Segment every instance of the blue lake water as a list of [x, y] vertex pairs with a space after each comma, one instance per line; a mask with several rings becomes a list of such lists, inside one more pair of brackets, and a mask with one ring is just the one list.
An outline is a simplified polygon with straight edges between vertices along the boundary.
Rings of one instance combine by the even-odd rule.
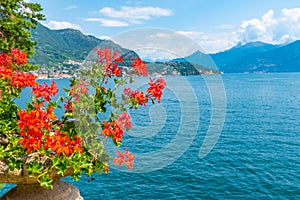
[[[124, 146], [128, 148], [140, 158], [134, 167], [139, 170], [128, 171], [121, 168], [113, 167], [108, 175], [94, 176], [95, 180], [88, 183], [88, 178], [84, 177], [77, 183], [68, 178], [64, 178], [78, 187], [85, 200], [102, 199], [236, 199], [300, 199], [300, 74], [295, 72], [290, 74], [225, 74], [221, 76], [226, 95], [225, 124], [215, 146], [203, 159], [199, 159], [199, 152], [211, 122], [212, 108], [211, 92], [204, 80], [199, 76], [185, 77], [183, 81], [177, 77], [169, 77], [169, 87], [165, 93], [160, 106], [150, 106], [137, 111], [131, 112], [134, 124], [141, 129], [135, 129], [125, 137]], [[59, 86], [66, 86], [66, 80], [58, 80]], [[6, 185], [1, 194], [10, 189], [12, 185]], [[217, 85], [212, 89], [221, 91], [222, 87]], [[191, 87], [194, 93], [189, 93], [190, 89], [185, 87]], [[179, 137], [179, 131], [184, 132]], [[150, 169], [151, 164], [155, 170]], [[183, 126], [186, 130], [180, 130]], [[214, 82], [213, 78], [209, 81]]]

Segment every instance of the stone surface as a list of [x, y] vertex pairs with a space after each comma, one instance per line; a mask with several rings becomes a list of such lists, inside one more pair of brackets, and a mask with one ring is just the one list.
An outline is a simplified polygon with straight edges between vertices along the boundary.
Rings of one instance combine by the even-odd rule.
[[78, 189], [74, 186], [66, 182], [58, 180], [53, 183], [53, 189], [51, 190], [40, 187], [39, 184], [27, 184], [19, 185], [15, 188], [11, 190], [5, 195], [0, 199], [1, 200], [83, 200]]

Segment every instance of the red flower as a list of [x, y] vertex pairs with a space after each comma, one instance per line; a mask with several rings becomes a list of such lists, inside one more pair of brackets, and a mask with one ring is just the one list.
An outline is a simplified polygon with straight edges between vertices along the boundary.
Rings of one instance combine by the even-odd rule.
[[73, 110], [73, 103], [70, 101], [66, 102], [64, 105], [64, 109], [65, 107], [66, 112], [72, 112]]
[[111, 124], [111, 122], [107, 123], [108, 122], [104, 121], [102, 123], [102, 132], [101, 130], [102, 134], [103, 134], [107, 137], [111, 137], [109, 136], [113, 135], [113, 131], [111, 127], [112, 122]]
[[11, 84], [15, 87], [19, 88], [22, 87], [31, 87], [36, 86], [38, 85], [36, 81], [36, 77], [33, 74], [29, 73], [17, 72], [13, 74], [12, 75]]
[[54, 151], [59, 155], [63, 153], [67, 156], [68, 156], [72, 154], [76, 151], [78, 151], [82, 154], [84, 150], [82, 146], [81, 145], [81, 138], [77, 136], [76, 135], [74, 139], [72, 139], [65, 133], [57, 130], [52, 137], [51, 137], [47, 135], [46, 137], [46, 141], [44, 146], [44, 150], [48, 149], [49, 148], [53, 151]]
[[4, 66], [1, 66], [0, 64], [0, 78], [6, 79], [6, 78], [10, 80], [12, 77], [13, 70], [12, 68], [8, 68]]
[[3, 66], [11, 68], [10, 67], [12, 66], [11, 59], [9, 55], [5, 53], [1, 53], [0, 56], [0, 67]]
[[147, 101], [148, 103], [148, 98], [149, 97], [145, 96], [144, 92], [143, 92], [136, 90], [132, 90], [129, 88], [124, 88], [124, 95], [128, 97], [132, 100], [137, 101], [137, 102], [139, 105], [143, 105], [146, 106]]
[[88, 88], [86, 87], [87, 83], [82, 80], [80, 80], [77, 84], [71, 87], [70, 91], [70, 95], [73, 96], [75, 102], [79, 102], [80, 100], [81, 93], [82, 94], [88, 94]]
[[119, 65], [115, 64], [111, 64], [107, 67], [106, 67], [105, 71], [107, 76], [113, 75], [120, 76], [121, 74], [121, 68], [117, 66]]
[[108, 66], [112, 63], [115, 62], [123, 62], [122, 57], [123, 56], [119, 56], [119, 51], [118, 53], [115, 49], [113, 52], [109, 49], [107, 48], [102, 49], [98, 49], [96, 48], [95, 50], [99, 57], [99, 61], [97, 62], [105, 62], [107, 67]]
[[124, 133], [122, 127], [121, 128], [118, 124], [114, 124], [112, 128], [113, 128], [113, 132], [112, 139], [117, 143], [121, 143]]
[[134, 58], [131, 60], [135, 61], [130, 65], [134, 67], [135, 71], [138, 74], [136, 75], [140, 75], [147, 76], [148, 74], [148, 69], [146, 64], [147, 63], [143, 61], [139, 58]]
[[123, 63], [122, 56], [119, 56], [119, 51], [118, 53], [115, 49], [113, 52], [109, 49], [107, 48], [103, 48], [105, 49], [95, 49], [99, 57], [99, 61], [98, 59], [97, 63], [104, 63], [105, 75], [109, 76], [113, 75], [120, 76], [121, 72], [121, 68], [116, 64], [113, 63], [117, 62], [121, 63], [122, 61]]
[[132, 169], [133, 167], [134, 155], [128, 151], [128, 149], [126, 149], [126, 151], [124, 153], [120, 153], [119, 151], [116, 152], [117, 156], [114, 160], [114, 163], [118, 165], [119, 166], [121, 166], [123, 162], [129, 169]]
[[20, 129], [20, 133], [23, 138], [19, 140], [19, 144], [23, 144], [22, 145], [25, 149], [26, 147], [28, 152], [30, 152], [33, 150], [37, 150], [41, 147], [43, 143], [43, 139], [45, 131], [50, 133], [51, 127], [51, 121], [55, 120], [56, 118], [51, 109], [46, 110], [48, 111], [40, 110], [32, 110], [28, 112], [24, 110], [18, 113], [20, 119], [18, 121], [18, 126]]
[[159, 104], [161, 99], [162, 94], [162, 90], [166, 87], [166, 83], [164, 79], [160, 77], [160, 78], [155, 80], [150, 78], [149, 86], [150, 86], [147, 90], [147, 91], [151, 98], [152, 97], [156, 98], [158, 101]]
[[10, 53], [12, 57], [12, 62], [17, 65], [25, 65], [28, 61], [26, 53], [24, 53], [24, 52], [20, 50], [15, 48], [16, 49], [11, 49], [11, 52]]
[[110, 122], [103, 121], [102, 124], [102, 129], [101, 133], [107, 137], [111, 137], [116, 143], [121, 143], [124, 133], [121, 126], [118, 124], [117, 124], [115, 120], [113, 120]]
[[50, 86], [46, 83], [44, 81], [44, 85], [39, 85], [35, 87], [33, 87], [32, 92], [35, 96], [37, 98], [43, 97], [45, 100], [49, 102], [51, 97], [56, 95], [58, 92], [58, 88], [56, 86], [56, 82], [52, 81], [52, 84]]
[[127, 112], [123, 112], [121, 116], [117, 116], [118, 118], [118, 125], [126, 129], [127, 130], [129, 130], [132, 126], [132, 124], [130, 120], [130, 116]]

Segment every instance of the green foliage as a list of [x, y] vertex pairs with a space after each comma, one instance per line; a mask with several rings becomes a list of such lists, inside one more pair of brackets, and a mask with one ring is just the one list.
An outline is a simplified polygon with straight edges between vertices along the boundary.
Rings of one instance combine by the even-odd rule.
[[31, 41], [30, 36], [31, 38], [30, 29], [37, 27], [36, 26], [37, 20], [43, 20], [44, 16], [40, 12], [42, 9], [40, 5], [35, 3], [29, 3], [22, 0], [1, 0], [0, 3], [0, 52], [9, 52], [9, 48], [17, 48], [25, 52], [30, 56], [33, 55], [35, 42]]
[[[2, 53], [0, 57], [0, 62], [4, 63], [0, 71], [0, 156], [2, 162], [8, 166], [10, 171], [21, 170], [23, 174], [27, 173], [36, 179], [42, 187], [52, 188], [52, 183], [55, 178], [72, 174], [73, 179], [78, 180], [83, 174], [90, 176], [95, 172], [100, 174], [108, 172], [111, 161], [120, 166], [123, 162], [130, 170], [133, 166], [134, 155], [127, 150], [124, 154], [117, 152], [117, 158], [111, 158], [105, 150], [105, 145], [110, 138], [116, 146], [121, 146], [124, 132], [130, 129], [132, 125], [127, 109], [136, 108], [140, 105], [145, 105], [150, 99], [153, 103], [157, 99], [159, 103], [166, 82], [161, 78], [155, 80], [150, 78], [149, 87], [146, 93], [128, 88], [124, 91], [121, 99], [117, 90], [133, 81], [134, 72], [139, 66], [136, 61], [131, 76], [122, 77], [118, 65], [110, 61], [122, 62], [117, 52], [106, 49], [97, 51], [98, 56], [106, 53], [105, 62], [97, 63], [90, 68], [82, 71], [81, 78], [70, 80], [70, 89], [63, 89], [67, 94], [54, 102], [54, 96], [59, 92], [55, 82], [49, 84], [38, 85], [35, 76], [28, 72], [18, 71], [27, 62], [26, 53], [13, 49], [10, 54]], [[31, 99], [24, 110], [14, 104], [15, 99], [20, 97], [22, 90], [26, 87], [31, 88]], [[60, 107], [65, 109], [64, 115], [59, 119], [53, 111]]]
[[[0, 48], [0, 60], [1, 64], [0, 77], [0, 137], [1, 141], [0, 150], [0, 160], [8, 166], [10, 171], [22, 170], [22, 175], [28, 172], [30, 176], [35, 177], [43, 188], [52, 188], [53, 174], [64, 176], [72, 174], [73, 179], [77, 180], [84, 174], [91, 176], [93, 172], [103, 173], [108, 172], [109, 161], [113, 159], [104, 151], [104, 142], [109, 136], [119, 147], [123, 136], [123, 121], [117, 122], [117, 117], [119, 113], [125, 110], [124, 103], [118, 104], [115, 91], [119, 86], [128, 82], [123, 80], [115, 81], [115, 89], [106, 88], [102, 85], [107, 83], [113, 74], [107, 74], [102, 65], [96, 65], [92, 71], [99, 72], [92, 75], [87, 72], [88, 79], [76, 80], [72, 81], [70, 90], [66, 89], [67, 96], [59, 99], [64, 103], [71, 103], [71, 108], [66, 108], [65, 115], [59, 120], [53, 111], [60, 106], [59, 101], [54, 102], [52, 98], [57, 94], [58, 90], [54, 81], [51, 85], [38, 85], [35, 76], [27, 72], [34, 67], [27, 64], [27, 58], [25, 52], [29, 55], [33, 53], [34, 42], [30, 41], [30, 29], [35, 27], [37, 20], [43, 19], [43, 15], [40, 14], [41, 8], [39, 4], [27, 3], [23, 0], [0, 0], [0, 34], [1, 39]], [[104, 114], [108, 106], [115, 107], [119, 112], [109, 114], [108, 123], [114, 122], [109, 127], [110, 135], [101, 134], [102, 121], [97, 114]], [[26, 87], [31, 88], [33, 96], [23, 111], [14, 103], [16, 98], [20, 98], [21, 92]], [[123, 162], [132, 168], [134, 156], [127, 151], [124, 155], [119, 165]], [[90, 94], [85, 85], [90, 79], [96, 92], [102, 93], [96, 95]], [[71, 41], [66, 40], [69, 45], [73, 45]], [[128, 160], [124, 160], [124, 156], [128, 156]], [[73, 91], [79, 89], [79, 94]], [[96, 113], [95, 109], [94, 102], [96, 102]]]
[[29, 173], [30, 174], [38, 174], [42, 173], [43, 168], [41, 163], [36, 160], [32, 161], [34, 162], [29, 163], [28, 167], [27, 165], [27, 170]]
[[[25, 169], [29, 174], [37, 179], [42, 187], [48, 188], [52, 188], [53, 177], [53, 173], [63, 176], [72, 174], [73, 179], [78, 180], [84, 174], [91, 176], [93, 172], [107, 172], [102, 169], [108, 169], [108, 163], [111, 159], [104, 150], [104, 145], [102, 140], [98, 140], [100, 128], [100, 119], [93, 121], [97, 113], [107, 112], [100, 107], [105, 106], [111, 102], [115, 102], [115, 96], [113, 91], [108, 88], [107, 93], [105, 88], [96, 91], [101, 92], [96, 98], [87, 92], [80, 95], [81, 101], [75, 103], [75, 96], [71, 95], [69, 89], [63, 89], [68, 93], [67, 97], [61, 97], [60, 100], [65, 103], [65, 100], [72, 102], [73, 100], [74, 109], [79, 110], [79, 115], [75, 117], [78, 121], [74, 122], [74, 113], [67, 111], [59, 124], [55, 124], [54, 119], [48, 122], [49, 129], [44, 129], [42, 125], [37, 131], [37, 123], [31, 124], [32, 118], [40, 116], [40, 114], [34, 115], [31, 119], [26, 118], [27, 123], [26, 128], [22, 129], [19, 123], [23, 119], [20, 114], [21, 108], [14, 103], [15, 99], [20, 97], [23, 87], [19, 87], [12, 85], [12, 77], [5, 78], [3, 71], [0, 75], [0, 88], [1, 92], [0, 105], [0, 137], [1, 141], [0, 150], [0, 160], [8, 166], [10, 171]], [[32, 96], [31, 101], [28, 102], [25, 110], [27, 114], [34, 110], [37, 113], [44, 113], [39, 111], [49, 109], [48, 117], [52, 114], [52, 110], [58, 107], [61, 102], [52, 101], [51, 98], [45, 104], [45, 98], [51, 94], [49, 87], [49, 93], [40, 98], [35, 95]], [[100, 71], [98, 75], [91, 77], [93, 85], [97, 88], [99, 81], [103, 84], [104, 82], [103, 66], [97, 66], [96, 71]], [[33, 136], [29, 142], [21, 139], [29, 139], [23, 136], [28, 129], [40, 134], [42, 130], [44, 135], [42, 140]], [[71, 80], [71, 86], [79, 89], [84, 87], [82, 80]], [[30, 149], [23, 144], [40, 144], [44, 144], [37, 149]], [[100, 112], [95, 112], [95, 108], [93, 102], [100, 100], [99, 108]], [[55, 135], [54, 140], [46, 139]], [[12, 67], [19, 68], [15, 62]], [[36, 105], [48, 105], [42, 108]], [[56, 92], [54, 85], [52, 85], [52, 89]], [[15, 78], [17, 74], [11, 74]], [[54, 134], [60, 130], [60, 134]], [[70, 143], [71, 140], [76, 143]], [[80, 111], [84, 108], [84, 112]]]
[[52, 181], [53, 183], [53, 179], [50, 178], [49, 175], [44, 175], [41, 180], [40, 183], [41, 186], [48, 189], [52, 189], [53, 188]]

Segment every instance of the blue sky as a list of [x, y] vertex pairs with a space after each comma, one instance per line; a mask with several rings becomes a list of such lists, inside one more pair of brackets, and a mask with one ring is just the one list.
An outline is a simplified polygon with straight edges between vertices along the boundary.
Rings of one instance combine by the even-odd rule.
[[239, 43], [245, 43], [253, 41], [261, 41], [274, 44], [285, 43], [300, 39], [300, 0], [193, 0], [119, 0], [28, 0], [31, 2], [36, 2], [42, 5], [47, 20], [42, 23], [52, 29], [71, 28], [79, 29], [85, 34], [89, 34], [101, 38], [108, 38], [126, 31], [141, 28], [155, 27], [164, 29], [173, 30], [190, 38], [196, 42], [207, 52], [218, 52], [229, 48]]

